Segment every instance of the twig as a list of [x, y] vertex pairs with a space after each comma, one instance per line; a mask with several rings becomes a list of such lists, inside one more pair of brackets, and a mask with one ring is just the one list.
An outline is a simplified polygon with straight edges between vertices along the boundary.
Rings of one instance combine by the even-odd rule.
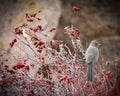
[[31, 46], [23, 41], [19, 38], [16, 36], [17, 39], [21, 41], [21, 42], [32, 50], [35, 55], [37, 55], [35, 51], [34, 51], [32, 47], [31, 49]]

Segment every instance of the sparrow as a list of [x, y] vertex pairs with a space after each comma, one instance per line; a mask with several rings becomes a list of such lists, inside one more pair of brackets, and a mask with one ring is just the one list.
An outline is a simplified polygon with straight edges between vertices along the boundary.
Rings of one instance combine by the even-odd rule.
[[33, 42], [37, 40], [39, 40], [35, 34], [35, 33], [31, 31], [28, 27], [22, 27], [22, 32], [24, 37]]

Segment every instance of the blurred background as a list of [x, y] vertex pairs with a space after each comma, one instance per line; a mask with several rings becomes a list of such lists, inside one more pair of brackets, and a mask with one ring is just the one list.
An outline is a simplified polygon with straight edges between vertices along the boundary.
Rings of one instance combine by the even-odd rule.
[[[44, 27], [47, 26], [45, 29], [45, 33], [50, 35], [50, 37], [44, 39], [47, 41], [54, 39], [61, 39], [65, 41], [68, 46], [72, 49], [72, 48], [69, 37], [64, 37], [64, 31], [65, 33], [64, 27], [72, 25], [80, 29], [81, 33], [80, 32], [80, 37], [85, 49], [86, 49], [91, 40], [96, 39], [102, 44], [101, 49], [101, 54], [106, 58], [112, 59], [119, 55], [120, 55], [120, 10], [120, 1], [118, 0], [0, 0], [0, 47], [5, 47], [6, 49], [8, 45], [14, 36], [13, 32], [14, 28], [25, 22], [25, 14], [28, 12], [37, 11], [41, 11], [40, 16], [43, 19], [40, 22]], [[56, 26], [57, 28], [56, 32], [50, 34], [49, 30], [51, 26]], [[80, 11], [76, 12], [72, 10], [73, 5], [74, 6], [80, 7]]]

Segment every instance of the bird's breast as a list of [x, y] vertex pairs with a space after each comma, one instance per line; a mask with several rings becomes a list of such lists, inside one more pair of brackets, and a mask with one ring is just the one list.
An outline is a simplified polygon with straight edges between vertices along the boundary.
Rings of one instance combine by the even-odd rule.
[[87, 50], [86, 49], [85, 57], [86, 59], [86, 63], [97, 62], [97, 61], [99, 57], [99, 52], [98, 48], [90, 46], [89, 46]]

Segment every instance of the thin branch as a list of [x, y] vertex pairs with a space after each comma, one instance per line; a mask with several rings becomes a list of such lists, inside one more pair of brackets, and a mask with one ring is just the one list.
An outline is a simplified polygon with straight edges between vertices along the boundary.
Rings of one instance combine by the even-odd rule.
[[17, 39], [21, 41], [21, 42], [32, 50], [35, 55], [38, 55], [36, 53], [31, 46], [23, 41], [17, 36], [16, 37]]

